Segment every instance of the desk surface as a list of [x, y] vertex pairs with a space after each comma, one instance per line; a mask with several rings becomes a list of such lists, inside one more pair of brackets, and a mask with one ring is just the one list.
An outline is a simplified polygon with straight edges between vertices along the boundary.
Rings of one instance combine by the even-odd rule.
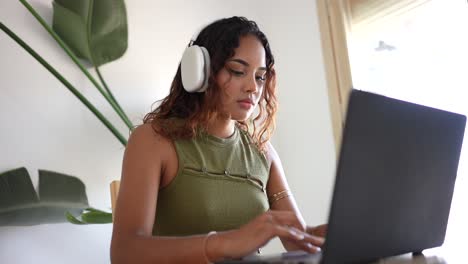
[[[259, 256], [255, 255], [250, 256], [243, 260], [232, 260], [221, 262], [221, 263], [225, 264], [266, 263], [320, 263], [320, 255], [309, 255], [304, 258], [304, 253], [298, 252], [294, 252], [275, 254], [271, 254]], [[368, 263], [371, 264], [448, 264], [448, 263], [443, 257], [436, 255], [426, 254], [413, 256], [412, 254], [404, 254], [402, 255], [396, 256], [382, 259], [376, 262]], [[291, 254], [285, 260], [280, 256], [283, 254]], [[465, 263], [463, 261], [461, 262], [455, 261], [449, 264], [453, 264]]]
[[410, 254], [406, 254], [404, 255], [388, 258], [372, 263], [375, 264], [448, 264], [445, 260], [444, 258], [437, 256], [427, 256], [423, 255], [417, 256], [413, 256]]

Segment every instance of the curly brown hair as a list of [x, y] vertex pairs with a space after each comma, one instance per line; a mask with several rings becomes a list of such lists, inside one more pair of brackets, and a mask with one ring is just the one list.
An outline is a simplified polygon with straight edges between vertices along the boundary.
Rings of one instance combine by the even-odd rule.
[[232, 17], [218, 20], [205, 27], [199, 34], [193, 44], [205, 47], [210, 55], [211, 66], [207, 90], [203, 93], [189, 93], [183, 88], [181, 76], [181, 68], [180, 64], [172, 82], [169, 95], [163, 99], [158, 107], [144, 117], [143, 122], [150, 123], [156, 132], [171, 139], [192, 138], [196, 136], [200, 128], [206, 130], [210, 121], [216, 118], [221, 108], [221, 90], [214, 79], [218, 73], [225, 65], [226, 61], [234, 56], [234, 51], [239, 45], [241, 36], [252, 35], [258, 38], [265, 50], [267, 68], [265, 86], [258, 104], [259, 108], [258, 114], [250, 122], [242, 121], [236, 121], [238, 126], [248, 133], [259, 150], [265, 151], [267, 142], [271, 137], [275, 127], [275, 116], [277, 109], [276, 86], [276, 75], [274, 67], [274, 60], [269, 43], [264, 33], [260, 30], [255, 22], [242, 17]]

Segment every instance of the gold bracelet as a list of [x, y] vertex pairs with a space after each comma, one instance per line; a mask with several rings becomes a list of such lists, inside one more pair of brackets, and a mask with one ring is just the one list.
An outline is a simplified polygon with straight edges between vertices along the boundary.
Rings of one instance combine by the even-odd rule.
[[286, 190], [281, 191], [274, 194], [269, 197], [269, 202], [271, 206], [274, 202], [275, 202], [279, 200], [283, 199], [292, 195], [290, 191], [286, 189]]
[[209, 237], [216, 234], [218, 232], [214, 231], [209, 232], [204, 238], [203, 243], [203, 245], [204, 257], [207, 264], [212, 264], [211, 260], [209, 260], [207, 253], [207, 247], [206, 249], [207, 243], [207, 241]]

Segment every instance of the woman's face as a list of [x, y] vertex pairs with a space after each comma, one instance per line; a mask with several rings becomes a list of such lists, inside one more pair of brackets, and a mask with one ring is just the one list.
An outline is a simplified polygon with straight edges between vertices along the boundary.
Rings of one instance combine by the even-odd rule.
[[221, 99], [222, 115], [233, 120], [241, 121], [245, 120], [251, 116], [262, 95], [265, 82], [267, 69], [266, 68], [265, 51], [261, 42], [254, 35], [248, 35], [240, 38], [240, 46], [234, 50], [235, 52], [234, 56], [226, 61], [225, 67], [221, 69], [216, 77], [217, 84], [222, 90]]

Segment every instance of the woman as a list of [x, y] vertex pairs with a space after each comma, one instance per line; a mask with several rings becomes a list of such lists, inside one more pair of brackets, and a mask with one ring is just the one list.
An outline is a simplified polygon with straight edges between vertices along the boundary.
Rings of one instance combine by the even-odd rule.
[[124, 156], [121, 184], [116, 210], [111, 248], [112, 263], [207, 263], [234, 258], [239, 258], [254, 252], [274, 237], [279, 237], [287, 250], [320, 251], [326, 226], [307, 227], [290, 193], [278, 155], [268, 140], [273, 130], [276, 109], [274, 60], [267, 39], [254, 22], [242, 17], [233, 17], [216, 21], [203, 29], [192, 45], [195, 49], [206, 50], [209, 62], [205, 78], [194, 87], [189, 82], [193, 71], [185, 65], [185, 54], [173, 81], [169, 95], [162, 101], [158, 108], [144, 117], [144, 124], [135, 129], [130, 138]]

